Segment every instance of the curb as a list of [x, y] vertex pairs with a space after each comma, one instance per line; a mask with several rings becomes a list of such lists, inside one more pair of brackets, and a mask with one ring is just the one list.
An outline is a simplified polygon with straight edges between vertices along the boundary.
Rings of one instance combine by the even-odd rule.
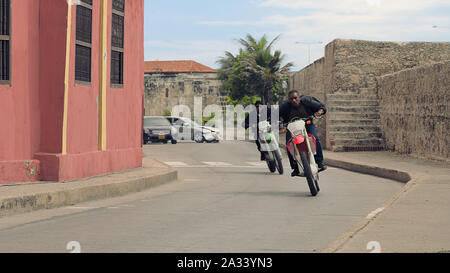
[[330, 166], [347, 170], [359, 173], [366, 174], [389, 179], [404, 183], [411, 181], [411, 177], [409, 173], [397, 170], [378, 167], [371, 166], [362, 164], [353, 163], [345, 161], [327, 158], [324, 159], [326, 164]]
[[[147, 189], [165, 184], [174, 181], [178, 179], [178, 171], [169, 168], [168, 171], [154, 175], [145, 176], [137, 178], [99, 185], [92, 185], [76, 188], [63, 190], [59, 190], [52, 192], [43, 192], [26, 195], [18, 197], [12, 197], [0, 199], [0, 217], [10, 216], [16, 214], [26, 213], [42, 209], [50, 209], [72, 205], [83, 202], [122, 196], [127, 194], [139, 192]], [[113, 177], [115, 174], [111, 174]]]

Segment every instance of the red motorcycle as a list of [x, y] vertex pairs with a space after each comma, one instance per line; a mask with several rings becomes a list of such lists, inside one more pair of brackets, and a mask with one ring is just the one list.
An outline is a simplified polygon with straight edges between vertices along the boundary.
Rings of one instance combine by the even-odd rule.
[[286, 145], [289, 153], [291, 154], [298, 166], [301, 177], [306, 177], [310, 191], [313, 196], [316, 196], [320, 190], [318, 182], [319, 181], [318, 166], [313, 156], [316, 154], [316, 140], [314, 136], [307, 133], [306, 125], [312, 124], [314, 116], [312, 116], [307, 118], [291, 120], [288, 125], [287, 128], [291, 134], [291, 138]]

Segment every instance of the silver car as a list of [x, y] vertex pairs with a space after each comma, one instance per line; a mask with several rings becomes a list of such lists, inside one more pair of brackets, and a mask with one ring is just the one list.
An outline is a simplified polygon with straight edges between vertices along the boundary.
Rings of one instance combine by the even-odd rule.
[[194, 121], [188, 118], [180, 117], [166, 117], [177, 130], [178, 132], [178, 140], [193, 140], [198, 143], [207, 142], [209, 143], [214, 142], [219, 142], [220, 138], [219, 132], [216, 128], [205, 126], [200, 125]]

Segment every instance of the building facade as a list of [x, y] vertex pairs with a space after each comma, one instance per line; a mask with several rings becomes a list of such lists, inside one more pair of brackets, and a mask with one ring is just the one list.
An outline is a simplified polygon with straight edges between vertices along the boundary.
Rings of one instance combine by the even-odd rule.
[[186, 105], [191, 109], [191, 113], [194, 114], [194, 98], [197, 97], [201, 98], [203, 108], [208, 105], [217, 105], [221, 106], [225, 103], [221, 89], [222, 85], [221, 81], [217, 79], [217, 71], [194, 61], [180, 60], [182, 61], [151, 61], [145, 62], [145, 115], [160, 115], [171, 112], [174, 106], [179, 105]]
[[81, 0], [77, 1], [57, 0], [0, 0], [0, 58], [0, 184], [40, 180], [51, 181], [63, 181], [93, 176], [142, 166], [142, 147], [141, 143], [143, 92], [143, 0]]

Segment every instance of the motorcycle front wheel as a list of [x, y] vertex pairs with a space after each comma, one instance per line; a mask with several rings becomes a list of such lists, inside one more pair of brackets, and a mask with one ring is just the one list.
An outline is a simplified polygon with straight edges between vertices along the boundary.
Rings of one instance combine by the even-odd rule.
[[277, 150], [273, 152], [274, 158], [275, 158], [276, 168], [278, 171], [280, 175], [282, 175], [284, 171], [283, 169], [281, 153], [280, 154], [280, 150]]
[[275, 160], [271, 160], [267, 159], [268, 157], [267, 153], [265, 154], [266, 158], [266, 162], [269, 169], [271, 173], [274, 173], [276, 170], [277, 169]]
[[317, 184], [318, 186], [318, 181], [315, 181], [314, 177], [311, 170], [310, 163], [308, 159], [307, 154], [306, 152], [300, 152], [300, 156], [304, 171], [304, 174], [307, 180], [312, 196], [316, 196], [318, 192], [318, 190], [315, 185]]

